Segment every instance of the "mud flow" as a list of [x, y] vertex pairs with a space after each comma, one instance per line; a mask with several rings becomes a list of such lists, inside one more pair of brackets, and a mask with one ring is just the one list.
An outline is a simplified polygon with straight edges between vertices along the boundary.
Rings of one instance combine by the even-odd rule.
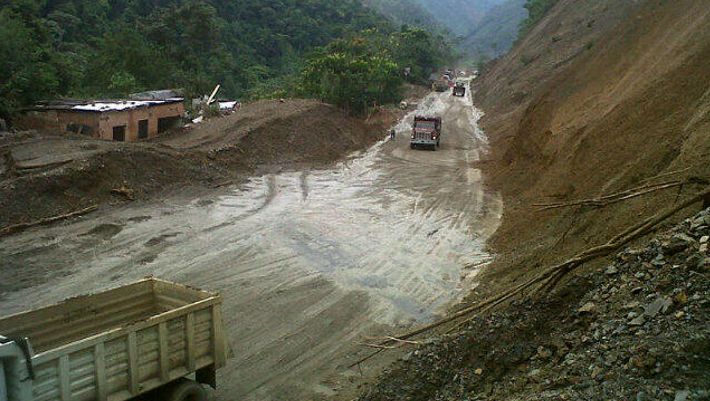
[[[481, 114], [472, 106], [470, 97], [457, 98], [447, 93], [428, 95], [415, 111], [397, 125], [395, 141], [387, 139], [327, 170], [305, 170], [252, 178], [246, 185], [205, 198], [176, 197], [147, 205], [134, 205], [63, 226], [28, 232], [0, 241], [0, 258], [9, 262], [9, 279], [2, 284], [3, 315], [78, 294], [152, 275], [219, 291], [223, 295], [225, 324], [235, 356], [220, 374], [221, 387], [214, 396], [219, 400], [291, 400], [336, 398], [351, 372], [344, 367], [365, 353], [359, 344], [363, 335], [383, 333], [435, 318], [475, 284], [475, 272], [492, 257], [485, 251], [484, 242], [497, 227], [502, 208], [499, 197], [485, 191], [480, 172], [472, 166], [486, 149], [486, 140], [476, 123]], [[443, 117], [442, 145], [438, 151], [409, 149], [409, 133], [414, 114], [435, 114]]]

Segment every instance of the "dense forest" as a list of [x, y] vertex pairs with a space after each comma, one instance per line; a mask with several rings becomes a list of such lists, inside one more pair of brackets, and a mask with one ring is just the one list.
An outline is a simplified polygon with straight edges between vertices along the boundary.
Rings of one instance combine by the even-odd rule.
[[[305, 55], [336, 40], [358, 36], [368, 30], [368, 40], [382, 42], [401, 32], [393, 23], [356, 0], [239, 0], [6, 0], [0, 3], [0, 115], [7, 116], [11, 111], [39, 100], [60, 97], [101, 97], [120, 96], [135, 91], [159, 88], [183, 88], [188, 96], [205, 93], [219, 82], [227, 96], [244, 98], [268, 96], [276, 91], [295, 90]], [[447, 47], [443, 37], [438, 37], [437, 54], [444, 54]], [[400, 70], [409, 59], [392, 59]], [[432, 64], [416, 66], [419, 71], [436, 65]], [[431, 34], [421, 32], [430, 39]], [[387, 57], [397, 56], [391, 52]]]

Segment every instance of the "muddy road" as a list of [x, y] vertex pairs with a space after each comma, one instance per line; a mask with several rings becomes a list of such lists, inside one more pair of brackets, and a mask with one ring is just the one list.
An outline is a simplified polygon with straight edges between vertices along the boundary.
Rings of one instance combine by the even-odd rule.
[[224, 319], [235, 356], [220, 375], [221, 388], [214, 394], [217, 400], [278, 400], [333, 399], [346, 397], [348, 379], [360, 373], [344, 368], [367, 351], [357, 344], [365, 334], [380, 334], [436, 318], [474, 286], [476, 268], [489, 259], [483, 243], [498, 227], [502, 206], [498, 197], [485, 191], [480, 172], [472, 166], [486, 148], [486, 139], [476, 124], [478, 116], [469, 98], [454, 98], [448, 93], [430, 95], [421, 101], [417, 112], [442, 115], [444, 126], [440, 151], [410, 150], [408, 142], [413, 112], [398, 125], [396, 141], [386, 140], [326, 170], [306, 170], [254, 177], [247, 184], [208, 195], [179, 194], [159, 202], [133, 205], [106, 211], [63, 225], [33, 230], [0, 241], [3, 277], [0, 289], [3, 315], [151, 275], [222, 292], [224, 300]]

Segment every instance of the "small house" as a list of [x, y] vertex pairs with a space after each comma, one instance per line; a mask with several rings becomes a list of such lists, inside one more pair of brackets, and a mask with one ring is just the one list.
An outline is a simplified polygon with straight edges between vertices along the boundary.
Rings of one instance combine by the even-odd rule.
[[185, 111], [182, 98], [168, 98], [163, 100], [121, 100], [89, 101], [67, 100], [40, 103], [24, 112], [16, 121], [16, 125], [23, 129], [54, 130], [61, 132], [71, 132], [99, 139], [131, 142], [151, 138], [160, 133], [179, 126]]

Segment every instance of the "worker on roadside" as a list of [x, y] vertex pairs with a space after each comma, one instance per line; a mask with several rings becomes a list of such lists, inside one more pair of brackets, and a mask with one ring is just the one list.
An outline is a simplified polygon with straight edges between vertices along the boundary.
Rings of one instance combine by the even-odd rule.
[[390, 137], [391, 141], [394, 141], [395, 139], [396, 134], [396, 130], [394, 129], [392, 129], [390, 133]]

